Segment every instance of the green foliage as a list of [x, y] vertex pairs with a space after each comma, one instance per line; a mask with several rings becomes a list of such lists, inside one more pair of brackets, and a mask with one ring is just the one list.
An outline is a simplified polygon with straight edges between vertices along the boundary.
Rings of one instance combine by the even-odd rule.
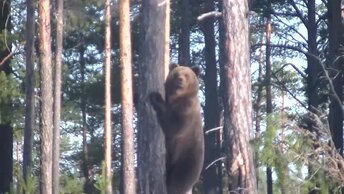
[[277, 132], [280, 126], [280, 119], [279, 115], [274, 114], [270, 114], [269, 116], [268, 114], [266, 121], [267, 125], [266, 130], [262, 135], [261, 140], [261, 144], [262, 148], [260, 157], [260, 161], [264, 164], [268, 165], [269, 166], [274, 166], [275, 163], [279, 158], [278, 152], [277, 152], [275, 143]]
[[111, 181], [107, 179], [105, 169], [105, 164], [103, 161], [102, 168], [102, 173], [96, 177], [96, 182], [94, 186], [95, 186], [95, 188], [99, 190], [101, 194], [105, 194], [106, 193], [106, 189], [109, 184], [111, 184]]
[[72, 176], [62, 175], [60, 178], [60, 194], [82, 194], [83, 192], [83, 186], [84, 182], [82, 179]]
[[38, 178], [31, 175], [32, 174], [26, 174], [28, 175], [26, 179], [26, 180], [25, 182], [22, 178], [21, 181], [21, 185], [26, 194], [33, 194], [37, 193], [38, 189]]
[[16, 79], [11, 75], [9, 75], [7, 76], [4, 72], [0, 72], [0, 81], [1, 85], [0, 96], [0, 104], [4, 104], [9, 103], [15, 98], [16, 98], [20, 97], [21, 93], [20, 89], [18, 87], [18, 83]]

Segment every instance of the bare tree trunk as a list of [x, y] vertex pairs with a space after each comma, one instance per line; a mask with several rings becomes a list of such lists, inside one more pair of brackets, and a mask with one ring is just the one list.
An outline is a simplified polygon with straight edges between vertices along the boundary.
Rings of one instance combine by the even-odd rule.
[[[320, 65], [318, 61], [312, 56], [307, 56], [307, 86], [308, 108], [308, 112], [317, 114], [318, 110], [319, 98], [319, 76]], [[317, 44], [317, 35], [316, 12], [316, 5], [315, 0], [309, 0], [307, 3], [308, 14], [307, 15], [308, 20], [307, 27], [308, 38], [307, 42], [308, 46], [308, 52], [316, 57], [318, 55]], [[317, 194], [321, 192], [315, 187], [321, 186], [319, 182], [316, 182], [314, 188], [311, 187], [310, 194]], [[310, 131], [316, 130], [314, 123], [310, 121], [308, 125]], [[309, 175], [313, 174], [315, 170], [313, 166], [309, 166]], [[315, 176], [319, 176], [316, 173]]]
[[0, 179], [1, 177], [0, 186], [0, 193], [6, 193], [10, 192], [10, 187], [13, 180], [13, 171], [12, 173], [13, 165], [13, 128], [8, 124], [0, 124], [0, 143], [1, 141], [0, 148], [1, 152], [0, 153], [1, 158], [0, 163]]
[[25, 85], [26, 83], [25, 92], [25, 122], [24, 135], [23, 158], [23, 177], [26, 182], [26, 177], [31, 174], [32, 162], [32, 148], [33, 138], [32, 134], [35, 124], [35, 98], [34, 87], [35, 89], [34, 81], [35, 83], [34, 76], [34, 61], [33, 56], [34, 52], [35, 22], [34, 16], [35, 10], [35, 4], [34, 0], [27, 0], [26, 31], [26, 43], [25, 47], [26, 51], [26, 64]]
[[181, 15], [181, 26], [179, 36], [179, 42], [178, 59], [178, 63], [182, 65], [189, 66], [190, 66], [190, 15], [189, 0], [181, 0], [183, 1], [179, 1], [179, 8]]
[[344, 63], [343, 59], [337, 59], [341, 54], [342, 56], [340, 49], [342, 49], [340, 45], [343, 41], [343, 25], [341, 22], [341, 0], [333, 0], [328, 2], [327, 6], [328, 8], [328, 19], [329, 41], [329, 53], [328, 60], [329, 66], [332, 70], [331, 75], [333, 78], [331, 82], [334, 91], [330, 91], [330, 105], [329, 118], [328, 118], [333, 141], [337, 150], [339, 150], [340, 155], [343, 155], [343, 122], [344, 116], [343, 109], [343, 85], [344, 81], [343, 74], [343, 63]]
[[165, 45], [164, 66], [164, 78], [166, 79], [167, 76], [169, 72], [170, 58], [170, 0], [165, 0], [166, 4], [166, 8], [165, 9], [166, 13], [165, 22]]
[[56, 40], [56, 50], [55, 75], [54, 80], [55, 78], [54, 97], [54, 115], [53, 148], [53, 167], [52, 171], [53, 177], [52, 175], [53, 181], [52, 180], [53, 191], [52, 189], [53, 194], [59, 194], [59, 183], [60, 173], [59, 169], [60, 165], [59, 166], [60, 152], [60, 125], [61, 103], [61, 87], [62, 83], [61, 79], [62, 75], [62, 61], [63, 39], [63, 0], [57, 0], [56, 4], [57, 8], [57, 17]]
[[123, 194], [136, 194], [136, 187], [134, 161], [134, 141], [133, 118], [133, 94], [132, 87], [133, 89], [132, 78], [132, 65], [131, 44], [130, 11], [129, 13], [130, 4], [129, 0], [120, 0], [119, 8], [120, 40], [120, 48], [121, 70], [121, 86], [122, 108], [122, 182]]
[[155, 113], [148, 100], [148, 94], [153, 91], [164, 93], [163, 89], [164, 73], [165, 40], [166, 4], [162, 4], [160, 0], [143, 0], [142, 3], [142, 28], [143, 32], [140, 52], [139, 73], [139, 92], [138, 115], [138, 181], [139, 193], [144, 194], [166, 194], [165, 175], [165, 151], [164, 136], [160, 127], [156, 119]]
[[105, 137], [105, 174], [107, 182], [106, 194], [112, 194], [112, 176], [111, 171], [112, 155], [112, 140], [111, 117], [111, 19], [110, 4], [110, 0], [105, 0], [105, 59], [104, 63], [105, 83], [105, 125], [104, 129]]
[[[307, 82], [307, 88], [308, 104], [308, 108], [310, 112], [316, 113], [317, 108], [318, 110], [319, 98], [318, 93], [319, 93], [318, 89], [319, 85], [319, 75], [320, 65], [317, 60], [313, 57], [311, 56], [307, 56], [307, 75], [308, 73]], [[317, 34], [316, 13], [315, 0], [309, 0], [307, 4], [308, 10], [308, 23], [307, 28], [308, 38], [307, 42], [308, 46], [308, 52], [313, 55], [316, 56], [318, 55], [317, 42]], [[313, 130], [313, 126], [311, 126], [311, 130]]]
[[[271, 1], [269, 0], [268, 2], [268, 6], [266, 20], [266, 76], [265, 74], [266, 80], [266, 111], [267, 115], [271, 114], [273, 110], [272, 109], [272, 104], [271, 83], [271, 62], [270, 58], [271, 54], [271, 14], [272, 9], [271, 6]], [[273, 188], [272, 171], [270, 166], [267, 166], [266, 170], [267, 182], [267, 194], [272, 194], [273, 192]], [[270, 130], [268, 127], [272, 125], [267, 124], [267, 128], [266, 130]], [[266, 121], [269, 122], [269, 119]]]
[[82, 172], [84, 176], [85, 180], [84, 187], [84, 193], [88, 194], [92, 193], [92, 188], [93, 186], [90, 179], [89, 170], [88, 148], [87, 139], [87, 134], [88, 130], [86, 116], [86, 108], [87, 106], [86, 101], [85, 80], [85, 60], [84, 56], [85, 50], [82, 46], [79, 49], [79, 58], [81, 77], [81, 90], [80, 88], [81, 94], [81, 105], [80, 103], [81, 108], [82, 128], [82, 165], [81, 163]]
[[[206, 133], [205, 138], [205, 168], [210, 164], [220, 158], [220, 142], [219, 137], [220, 129], [209, 133], [206, 132], [218, 127], [218, 113], [219, 112], [218, 103], [217, 73], [215, 49], [214, 18], [210, 17], [204, 20], [202, 24], [202, 30], [204, 34], [205, 44], [204, 52], [206, 64], [204, 81], [205, 87], [205, 96], [204, 119], [204, 129]], [[220, 159], [219, 161], [210, 166], [206, 169], [204, 169], [203, 177], [204, 193], [207, 194], [216, 194], [222, 192], [222, 176], [222, 167], [221, 169], [222, 163]], [[204, 13], [214, 11], [214, 0], [205, 0], [204, 5], [205, 8]]]
[[41, 163], [41, 194], [52, 194], [52, 149], [53, 115], [53, 106], [52, 83], [52, 65], [51, 42], [51, 30], [50, 7], [51, 5], [50, 0], [39, 0], [39, 34], [40, 66], [41, 88], [41, 131], [40, 129], [41, 137], [41, 150], [42, 154]]
[[224, 45], [221, 52], [222, 56], [221, 72], [221, 79], [223, 86], [224, 120], [224, 131], [226, 136], [227, 156], [227, 165], [229, 180], [229, 192], [257, 194], [256, 176], [251, 147], [249, 143], [250, 133], [252, 126], [251, 109], [252, 109], [250, 100], [251, 96], [250, 70], [249, 51], [248, 4], [248, 0], [229, 0], [223, 2], [223, 23], [224, 37], [220, 38]]
[[[255, 137], [256, 139], [259, 138], [261, 130], [261, 108], [263, 92], [263, 83], [263, 65], [262, 67], [263, 59], [263, 46], [261, 46], [260, 49], [259, 53], [258, 70], [258, 76], [257, 81], [258, 87], [256, 93], [257, 93], [256, 104], [254, 105], [255, 115]], [[259, 151], [255, 151], [254, 159], [255, 167], [258, 167], [258, 165]], [[259, 187], [258, 182], [259, 178], [257, 176], [257, 188]], [[261, 42], [263, 42], [263, 38], [262, 36]], [[255, 171], [258, 173], [258, 170]]]
[[[0, 159], [0, 193], [5, 193], [10, 192], [10, 187], [13, 180], [13, 129], [11, 126], [11, 121], [8, 116], [12, 108], [12, 104], [11, 99], [9, 102], [1, 103], [0, 116]], [[10, 15], [11, 9], [11, 0], [0, 0], [1, 9], [0, 10], [0, 32], [3, 36], [6, 32], [6, 38], [0, 38], [0, 73], [4, 72], [6, 76], [14, 72], [11, 67], [11, 45], [10, 34], [12, 28]]]

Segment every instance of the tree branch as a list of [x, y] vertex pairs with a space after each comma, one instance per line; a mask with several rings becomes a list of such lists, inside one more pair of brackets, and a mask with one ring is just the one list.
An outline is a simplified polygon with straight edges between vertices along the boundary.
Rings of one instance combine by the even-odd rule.
[[304, 17], [302, 13], [298, 7], [296, 5], [294, 0], [288, 0], [291, 4], [292, 6], [295, 10], [298, 16], [302, 22], [306, 27], [308, 30], [308, 23], [306, 19]]
[[[334, 97], [338, 104], [340, 104], [344, 116], [344, 107], [341, 100], [340, 99], [334, 88], [334, 86], [331, 78], [325, 66], [325, 65], [319, 57], [313, 54], [303, 50], [300, 48], [295, 46], [287, 45], [271, 45], [269, 46], [274, 47], [288, 49], [300, 52], [301, 53], [316, 60], [318, 64], [320, 64], [321, 67], [327, 80], [328, 80], [330, 88], [330, 91]], [[344, 58], [344, 56], [338, 56], [334, 61], [334, 63], [338, 61], [339, 60]], [[266, 46], [266, 44], [257, 44], [252, 46], [259, 46], [263, 45]]]
[[273, 76], [282, 88], [294, 98], [303, 108], [307, 109], [307, 107], [302, 101], [297, 98], [295, 94], [288, 89], [285, 85], [285, 84], [282, 83], [278, 78], [275, 73], [274, 71], [272, 74]]
[[275, 74], [282, 70], [284, 67], [289, 66], [290, 66], [294, 69], [301, 75], [303, 79], [306, 79], [307, 77], [307, 75], [306, 75], [298, 68], [293, 64], [291, 63], [287, 63], [283, 65], [282, 66], [282, 67], [278, 69], [278, 70], [274, 72]]
[[206, 19], [210, 17], [217, 18], [218, 18], [222, 17], [222, 13], [217, 11], [212, 11], [210, 12], [204, 13], [197, 17], [197, 21], [200, 22], [201, 22]]

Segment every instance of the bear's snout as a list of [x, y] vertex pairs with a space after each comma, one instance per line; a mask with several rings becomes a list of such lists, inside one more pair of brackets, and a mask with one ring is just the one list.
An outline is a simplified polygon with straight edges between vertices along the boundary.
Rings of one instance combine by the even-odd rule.
[[182, 88], [185, 82], [185, 78], [184, 78], [181, 76], [177, 76], [175, 80], [175, 85], [180, 88], [181, 86]]

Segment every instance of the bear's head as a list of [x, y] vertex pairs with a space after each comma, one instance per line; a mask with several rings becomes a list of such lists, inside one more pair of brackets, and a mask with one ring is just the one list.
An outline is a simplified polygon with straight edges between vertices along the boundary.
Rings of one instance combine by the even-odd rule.
[[165, 83], [166, 101], [170, 102], [181, 99], [193, 97], [196, 97], [199, 89], [199, 82], [198, 78], [199, 74], [199, 68], [195, 66], [192, 67], [180, 66], [176, 64], [172, 64], [170, 67], [170, 70]]

